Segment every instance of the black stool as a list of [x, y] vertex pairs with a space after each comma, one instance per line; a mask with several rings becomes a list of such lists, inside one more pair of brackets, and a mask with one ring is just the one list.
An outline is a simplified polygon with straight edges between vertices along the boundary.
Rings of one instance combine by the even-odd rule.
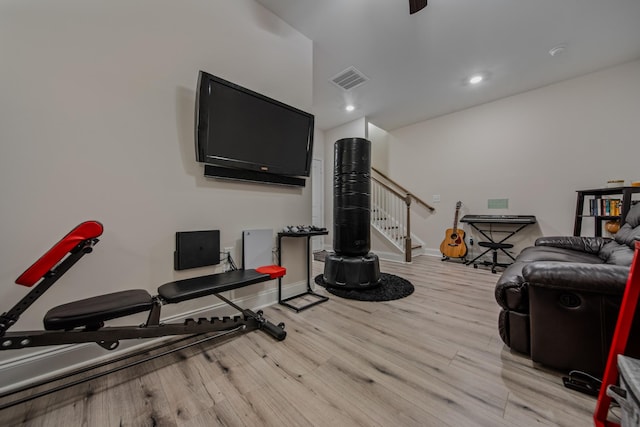
[[[478, 245], [492, 251], [492, 262], [484, 261], [482, 264], [486, 266], [491, 266], [491, 272], [495, 274], [496, 272], [495, 267], [507, 267], [512, 263], [498, 263], [497, 260], [498, 250], [503, 250], [513, 248], [513, 244], [504, 243], [484, 242], [478, 242]], [[474, 263], [474, 268], [477, 268], [478, 263]]]

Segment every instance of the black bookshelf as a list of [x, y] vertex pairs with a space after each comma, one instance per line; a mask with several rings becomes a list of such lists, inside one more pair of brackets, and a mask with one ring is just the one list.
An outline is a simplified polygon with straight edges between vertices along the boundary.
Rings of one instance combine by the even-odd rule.
[[[620, 220], [622, 226], [624, 219], [632, 204], [632, 195], [636, 193], [640, 193], [640, 187], [635, 187], [628, 186], [624, 187], [605, 188], [585, 190], [577, 190], [576, 212], [574, 226], [574, 236], [580, 236], [582, 232], [583, 217], [594, 218], [594, 236], [602, 236], [602, 222], [612, 220]], [[594, 204], [598, 205], [604, 196], [620, 196], [621, 200], [620, 211], [620, 215], [606, 215], [602, 210], [593, 212], [585, 213], [584, 207], [585, 199], [594, 200]]]

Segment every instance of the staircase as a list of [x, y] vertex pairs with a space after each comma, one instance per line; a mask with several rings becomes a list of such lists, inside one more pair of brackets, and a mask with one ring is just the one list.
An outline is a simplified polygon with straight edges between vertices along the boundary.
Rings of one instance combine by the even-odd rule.
[[411, 262], [414, 251], [421, 248], [424, 243], [418, 237], [411, 233], [410, 220], [411, 205], [413, 201], [424, 206], [431, 211], [435, 209], [374, 168], [372, 168], [371, 187], [371, 226], [375, 229], [404, 254], [404, 262]]

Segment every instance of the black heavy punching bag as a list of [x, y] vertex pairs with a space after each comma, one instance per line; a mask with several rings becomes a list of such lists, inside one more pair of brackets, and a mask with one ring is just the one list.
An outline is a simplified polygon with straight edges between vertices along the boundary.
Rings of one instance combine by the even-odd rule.
[[337, 141], [334, 146], [334, 250], [337, 255], [357, 256], [369, 254], [370, 246], [370, 197], [371, 187], [370, 178], [371, 160], [370, 156], [371, 142], [362, 138], [345, 138]]
[[370, 196], [371, 142], [362, 138], [345, 138], [337, 141], [334, 146], [334, 252], [326, 256], [323, 280], [326, 286], [339, 288], [356, 289], [371, 288], [380, 284], [379, 260], [375, 254], [370, 253]]

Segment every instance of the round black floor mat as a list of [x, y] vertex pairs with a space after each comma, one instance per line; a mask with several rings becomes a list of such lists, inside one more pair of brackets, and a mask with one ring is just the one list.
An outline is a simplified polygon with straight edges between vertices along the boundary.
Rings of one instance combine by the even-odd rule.
[[369, 289], [359, 289], [351, 290], [332, 287], [328, 287], [324, 282], [322, 273], [314, 278], [315, 283], [326, 288], [329, 293], [343, 298], [366, 301], [387, 301], [394, 300], [406, 297], [413, 293], [415, 287], [407, 280], [395, 275], [384, 273], [380, 273], [380, 285]]

